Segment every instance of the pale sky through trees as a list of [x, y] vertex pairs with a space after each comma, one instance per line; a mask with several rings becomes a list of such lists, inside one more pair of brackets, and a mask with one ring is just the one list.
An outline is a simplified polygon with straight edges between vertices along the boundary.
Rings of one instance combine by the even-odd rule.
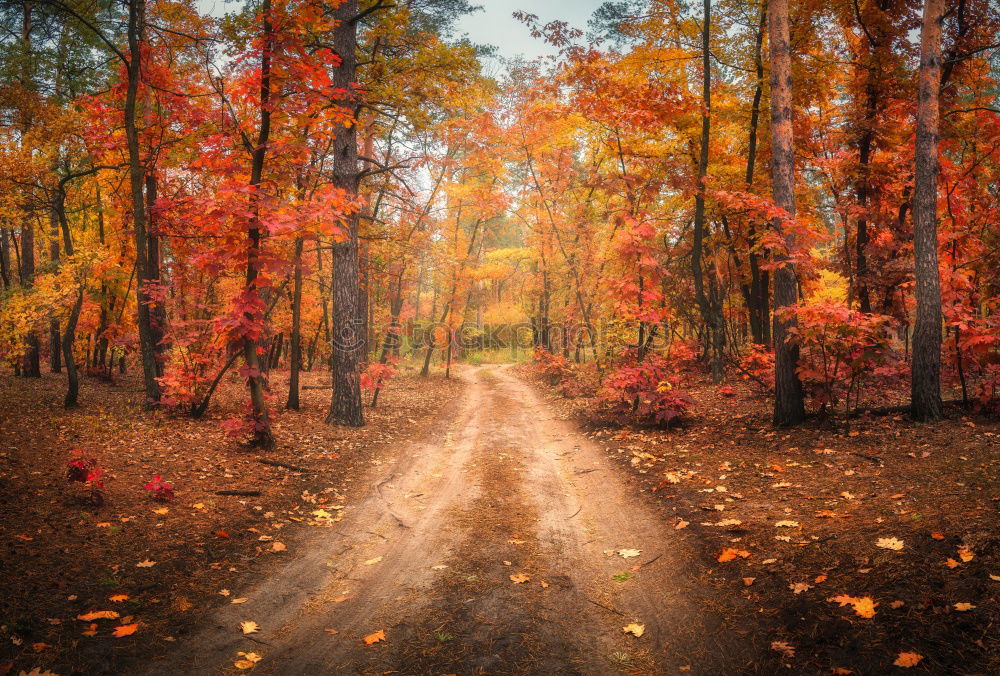
[[520, 10], [537, 15], [543, 24], [555, 20], [564, 20], [573, 27], [586, 30], [588, 20], [594, 11], [602, 4], [603, 0], [545, 0], [541, 2], [526, 0], [479, 0], [482, 10], [462, 18], [457, 24], [457, 31], [467, 33], [470, 39], [475, 43], [496, 45], [500, 57], [508, 58], [520, 55], [530, 59], [540, 56], [554, 54], [555, 50], [543, 41], [532, 37], [528, 28], [512, 16], [515, 11]]

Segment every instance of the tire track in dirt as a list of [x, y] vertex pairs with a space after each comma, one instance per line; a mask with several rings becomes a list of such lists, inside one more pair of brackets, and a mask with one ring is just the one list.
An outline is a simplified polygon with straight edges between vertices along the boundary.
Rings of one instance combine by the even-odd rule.
[[[670, 525], [634, 494], [601, 451], [569, 425], [556, 419], [550, 407], [505, 367], [470, 369], [464, 404], [443, 432], [401, 449], [396, 463], [373, 471], [369, 497], [346, 511], [335, 532], [322, 531], [303, 554], [244, 595], [251, 599], [245, 607], [224, 607], [208, 627], [154, 673], [225, 673], [240, 650], [264, 655], [254, 673], [274, 674], [363, 673], [439, 674], [522, 673], [661, 673], [689, 665], [693, 674], [723, 672], [733, 643], [706, 609], [707, 596], [683, 572], [689, 565], [680, 539]], [[249, 640], [238, 632], [240, 620], [258, 620], [262, 629]], [[636, 620], [647, 628], [641, 639], [624, 634], [621, 627]], [[381, 628], [388, 640], [366, 647], [360, 638]], [[616, 554], [621, 549], [642, 549], [641, 556], [626, 560]], [[531, 581], [515, 585], [510, 574], [527, 574]], [[628, 581], [615, 581], [612, 576], [626, 572]]]

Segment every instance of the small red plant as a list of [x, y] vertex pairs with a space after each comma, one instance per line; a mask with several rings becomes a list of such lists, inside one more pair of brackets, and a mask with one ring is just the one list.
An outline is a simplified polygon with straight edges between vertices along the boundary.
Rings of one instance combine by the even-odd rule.
[[155, 474], [152, 480], [144, 486], [145, 490], [149, 491], [154, 500], [162, 502], [172, 501], [174, 498], [173, 488], [170, 484], [162, 480], [159, 474]]
[[69, 451], [70, 459], [67, 463], [67, 480], [72, 483], [83, 483], [88, 490], [91, 502], [97, 506], [103, 505], [104, 501], [103, 489], [104, 485], [102, 478], [103, 470], [94, 457], [81, 450], [74, 449]]

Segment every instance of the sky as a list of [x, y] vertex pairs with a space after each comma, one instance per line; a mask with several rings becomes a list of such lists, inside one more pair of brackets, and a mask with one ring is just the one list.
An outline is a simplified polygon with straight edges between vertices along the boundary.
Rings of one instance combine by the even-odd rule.
[[555, 20], [567, 21], [572, 27], [586, 30], [588, 18], [602, 4], [603, 0], [511, 0], [477, 0], [475, 4], [482, 6], [482, 10], [463, 17], [456, 25], [458, 33], [466, 33], [473, 43], [496, 45], [500, 57], [508, 58], [520, 55], [530, 59], [540, 56], [554, 54], [556, 50], [542, 40], [533, 38], [526, 26], [512, 17], [513, 12], [521, 10], [537, 15], [542, 24]]

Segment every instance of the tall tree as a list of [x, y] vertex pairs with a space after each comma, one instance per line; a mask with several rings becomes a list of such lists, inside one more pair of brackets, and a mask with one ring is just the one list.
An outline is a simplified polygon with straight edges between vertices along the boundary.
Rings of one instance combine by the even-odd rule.
[[[794, 219], [796, 211], [794, 188], [794, 152], [792, 116], [792, 84], [788, 8], [788, 0], [768, 0], [771, 102], [772, 174], [774, 202], [785, 211], [788, 219]], [[805, 418], [803, 390], [797, 371], [800, 348], [791, 339], [790, 331], [795, 325], [795, 319], [780, 311], [784, 308], [790, 309], [797, 303], [797, 289], [795, 268], [788, 255], [796, 247], [794, 234], [779, 217], [774, 219], [773, 227], [784, 236], [786, 252], [777, 254], [774, 259], [778, 265], [774, 274], [774, 289], [775, 395], [773, 422], [778, 425], [798, 424]]]
[[914, 199], [913, 206], [916, 311], [911, 368], [911, 414], [915, 419], [929, 421], [942, 417], [942, 405], [940, 393], [940, 375], [942, 316], [940, 274], [938, 264], [937, 205], [939, 120], [939, 97], [941, 81], [941, 26], [944, 14], [944, 0], [925, 0], [922, 24], [915, 157]]
[[153, 406], [160, 401], [160, 390], [156, 360], [155, 336], [150, 306], [149, 287], [160, 280], [151, 276], [148, 264], [148, 250], [146, 212], [144, 198], [145, 168], [141, 157], [139, 134], [137, 122], [137, 101], [143, 65], [143, 35], [145, 26], [146, 0], [129, 0], [127, 32], [128, 54], [126, 58], [127, 83], [124, 116], [129, 169], [129, 182], [135, 245], [135, 259], [138, 282], [136, 287], [137, 317], [141, 360], [146, 400], [146, 406]]
[[[360, 303], [358, 233], [359, 213], [356, 208], [345, 215], [344, 232], [334, 243], [332, 274], [333, 296], [332, 365], [333, 388], [331, 406], [326, 423], [354, 426], [364, 425], [360, 384], [360, 369], [365, 338], [363, 334], [364, 322], [359, 315]], [[358, 194], [359, 180], [357, 137], [357, 92], [355, 88], [355, 76], [357, 65], [357, 36], [358, 0], [345, 0], [332, 11], [337, 22], [331, 47], [341, 60], [331, 77], [332, 85], [343, 98], [339, 105], [350, 110], [350, 117], [336, 133], [333, 146], [332, 177], [334, 185], [352, 198]]]

